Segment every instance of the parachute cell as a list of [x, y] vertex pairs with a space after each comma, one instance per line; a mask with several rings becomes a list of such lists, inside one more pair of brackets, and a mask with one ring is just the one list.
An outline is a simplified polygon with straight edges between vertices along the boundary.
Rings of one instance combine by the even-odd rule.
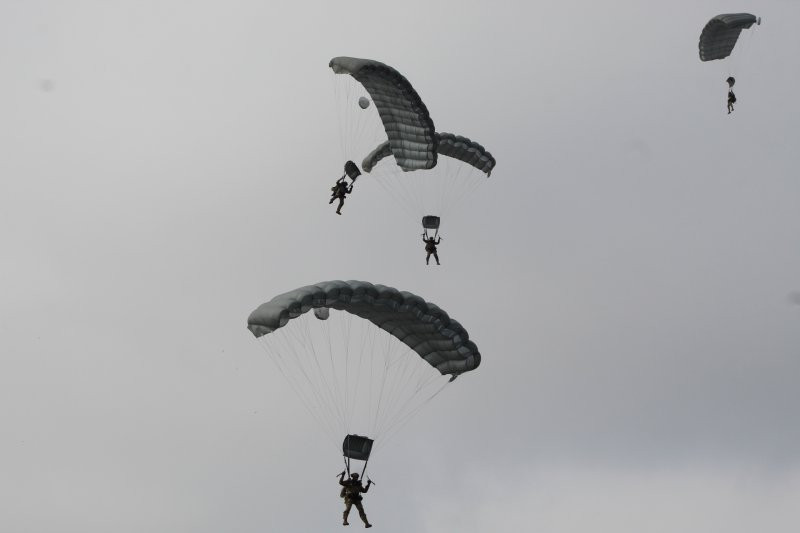
[[731, 54], [743, 29], [748, 29], [754, 24], [760, 23], [760, 19], [750, 13], [736, 13], [734, 14], [721, 14], [714, 17], [708, 22], [702, 31], [699, 42], [699, 55], [702, 62], [727, 58]]
[[389, 145], [399, 167], [406, 171], [433, 168], [437, 162], [436, 141], [434, 124], [426, 107], [417, 93], [405, 77], [393, 68], [377, 61], [348, 57], [336, 57], [330, 61], [329, 66], [337, 74], [349, 74], [366, 89], [377, 109], [389, 140]]

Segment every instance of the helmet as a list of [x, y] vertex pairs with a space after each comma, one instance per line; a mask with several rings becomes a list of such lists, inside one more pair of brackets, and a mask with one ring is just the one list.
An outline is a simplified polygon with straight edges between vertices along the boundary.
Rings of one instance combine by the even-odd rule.
[[351, 478], [355, 480], [359, 478], [359, 474], [357, 473], [352, 473], [351, 476]]

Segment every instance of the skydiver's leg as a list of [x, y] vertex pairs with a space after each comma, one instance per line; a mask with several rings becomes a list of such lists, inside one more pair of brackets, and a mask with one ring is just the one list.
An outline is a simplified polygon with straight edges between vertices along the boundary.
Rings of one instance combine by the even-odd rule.
[[340, 211], [343, 206], [344, 202], [344, 196], [340, 196], [342, 197], [339, 197], [339, 204], [336, 211], [337, 214], [341, 215], [341, 211]]
[[428, 252], [427, 254], [426, 261], [426, 265], [429, 264], [429, 260], [431, 255], [431, 252]]
[[433, 253], [437, 265], [441, 265], [440, 264], [438, 256], [438, 253], [436, 252]]
[[368, 522], [367, 517], [364, 510], [363, 505], [361, 502], [355, 502], [355, 505], [358, 511], [361, 518], [365, 525], [365, 527], [371, 527], [371, 524]]
[[348, 520], [349, 513], [351, 509], [352, 503], [352, 502], [346, 499], [345, 502], [345, 509], [343, 513], [343, 525], [349, 525]]

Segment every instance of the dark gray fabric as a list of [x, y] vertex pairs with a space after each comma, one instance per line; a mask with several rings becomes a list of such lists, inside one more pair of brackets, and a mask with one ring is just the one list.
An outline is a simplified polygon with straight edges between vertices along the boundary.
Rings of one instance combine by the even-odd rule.
[[345, 437], [342, 444], [343, 456], [352, 459], [366, 461], [369, 459], [374, 441], [368, 437], [352, 434]]
[[748, 29], [758, 20], [756, 16], [746, 13], [738, 13], [734, 14], [725, 14], [717, 15], [708, 22], [702, 31], [699, 42], [699, 53], [701, 61], [707, 61], [726, 58], [731, 54], [742, 30]]
[[[480, 144], [465, 137], [448, 133], [436, 133], [438, 155], [442, 155], [457, 159], [474, 167], [490, 176], [496, 162], [493, 156]], [[377, 146], [362, 162], [362, 169], [368, 173], [384, 158], [393, 153], [388, 141]]]
[[248, 328], [257, 338], [266, 335], [286, 325], [290, 320], [298, 317], [312, 309], [323, 307], [345, 311], [365, 319], [388, 332], [408, 346], [442, 374], [456, 376], [479, 367], [481, 357], [477, 347], [469, 338], [468, 333], [456, 320], [450, 318], [444, 310], [414, 294], [389, 287], [361, 281], [327, 281], [299, 288], [277, 296], [257, 308], [248, 319]]
[[406, 78], [390, 66], [373, 60], [345, 57], [336, 57], [330, 61], [329, 66], [336, 74], [348, 74], [361, 83], [369, 93], [380, 115], [394, 156], [399, 167], [406, 171], [434, 168], [437, 161], [435, 127], [426, 106]]
[[438, 149], [437, 147], [438, 154], [446, 156], [460, 160], [474, 167], [490, 176], [493, 168], [496, 164], [494, 157], [481, 145], [468, 138], [448, 133], [437, 133]]

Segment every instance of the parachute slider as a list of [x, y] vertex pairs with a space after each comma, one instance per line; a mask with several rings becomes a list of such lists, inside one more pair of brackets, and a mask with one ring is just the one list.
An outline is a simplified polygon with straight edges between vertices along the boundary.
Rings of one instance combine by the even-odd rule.
[[345, 436], [342, 447], [344, 458], [366, 461], [368, 460], [372, 449], [373, 440], [363, 436], [353, 434]]
[[330, 314], [330, 309], [326, 307], [321, 307], [319, 308], [315, 308], [314, 310], [314, 314], [317, 319], [322, 320], [326, 320], [329, 318]]

